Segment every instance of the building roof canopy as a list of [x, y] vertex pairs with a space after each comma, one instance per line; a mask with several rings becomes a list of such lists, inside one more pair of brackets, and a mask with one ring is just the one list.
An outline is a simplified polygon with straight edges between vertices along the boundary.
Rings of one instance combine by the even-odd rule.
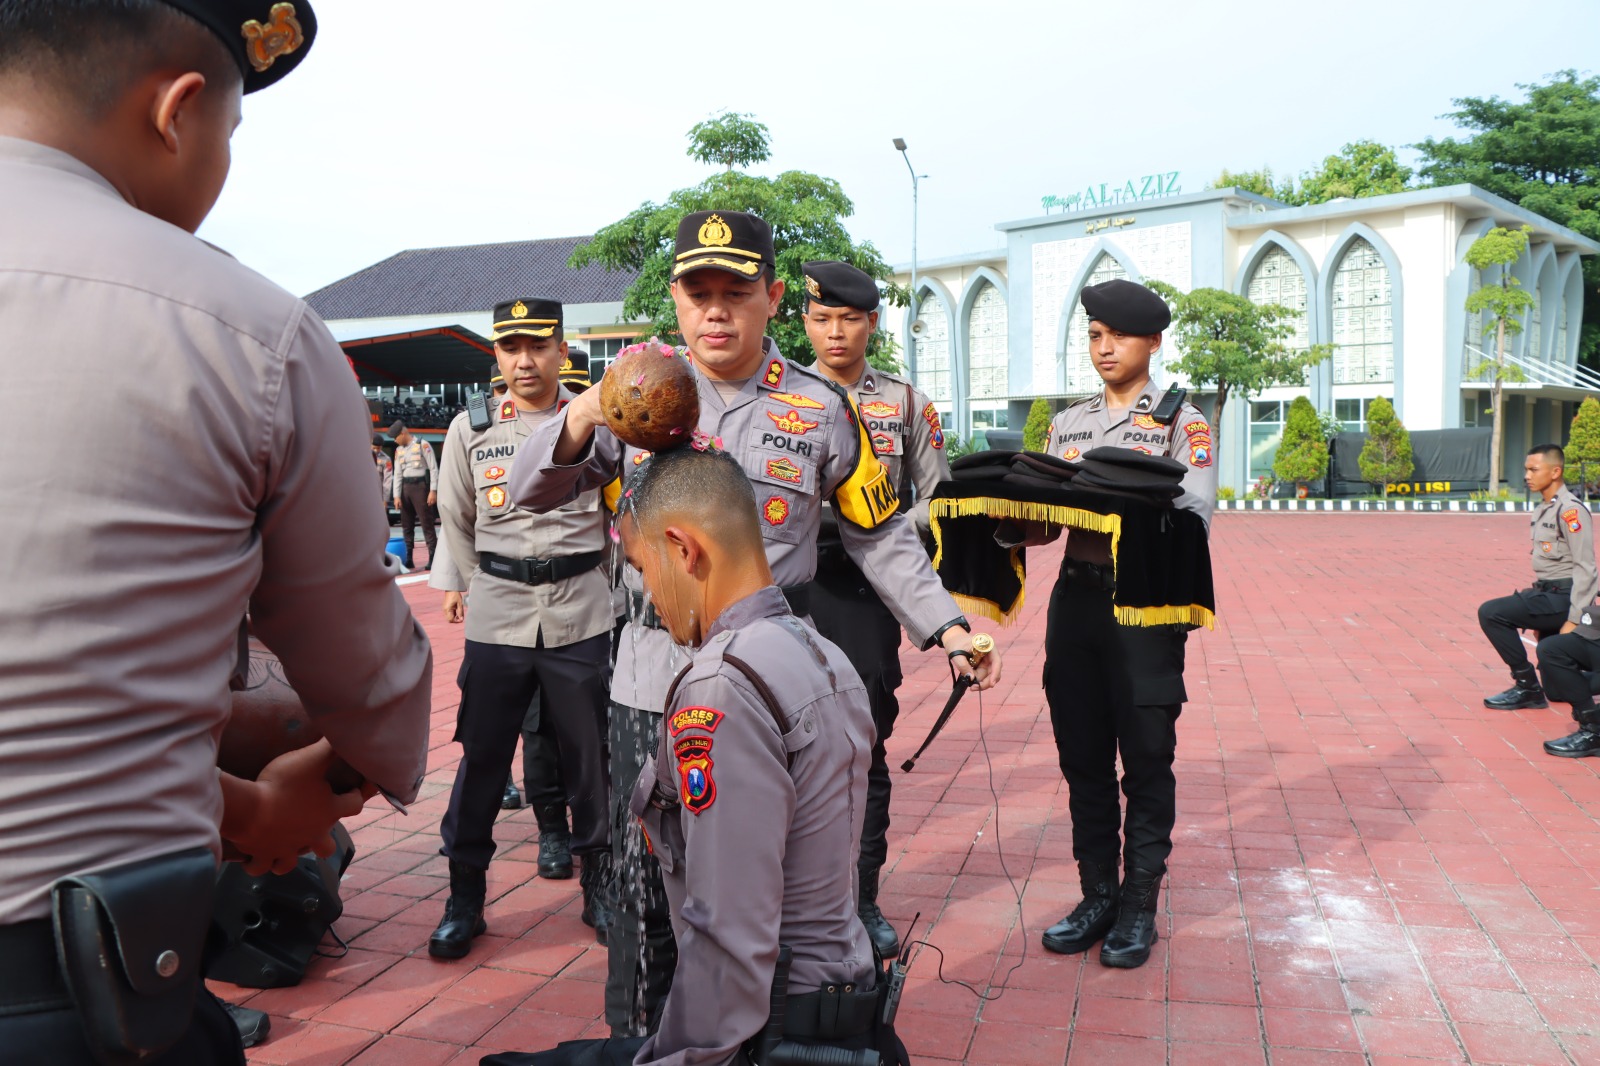
[[488, 340], [461, 326], [449, 326], [413, 332], [345, 341], [340, 345], [352, 362], [362, 387], [385, 387], [451, 383], [484, 384], [494, 372], [495, 363], [492, 346]]

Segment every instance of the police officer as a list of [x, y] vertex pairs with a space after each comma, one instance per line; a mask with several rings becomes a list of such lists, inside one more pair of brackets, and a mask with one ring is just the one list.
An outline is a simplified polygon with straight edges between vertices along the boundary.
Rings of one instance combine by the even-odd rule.
[[382, 434], [375, 434], [372, 439], [372, 450], [374, 462], [380, 484], [381, 498], [385, 504], [392, 498], [394, 474], [393, 463], [384, 450], [384, 438]]
[[[838, 512], [841, 541], [919, 648], [939, 645], [954, 655], [957, 670], [970, 673], [971, 636], [966, 621], [934, 575], [926, 552], [898, 507], [898, 499], [847, 393], [783, 356], [763, 330], [781, 300], [785, 283], [775, 278], [771, 227], [755, 216], [730, 210], [688, 214], [679, 224], [670, 282], [678, 319], [697, 377], [701, 432], [723, 441], [753, 483], [768, 563], [798, 616], [809, 614], [817, 535], [826, 502]], [[607, 1020], [619, 1036], [654, 1027], [672, 973], [673, 941], [660, 875], [623, 803], [612, 821], [618, 892], [607, 987]], [[511, 473], [513, 497], [524, 506], [545, 511], [608, 483], [644, 460], [644, 453], [619, 441], [604, 425], [598, 390], [589, 390], [528, 439]], [[682, 658], [653, 611], [645, 608], [636, 573], [624, 571], [638, 606], [619, 643], [612, 689], [610, 746], [614, 789], [626, 796], [656, 738], [658, 712]], [[989, 657], [976, 672], [985, 688], [998, 680], [1000, 663]]]
[[[804, 323], [820, 375], [851, 391], [876, 455], [887, 470], [912, 521], [920, 530], [928, 528], [927, 502], [938, 483], [951, 477], [939, 417], [930, 400], [905, 379], [867, 366], [867, 345], [878, 324], [880, 296], [875, 280], [854, 266], [839, 261], [810, 261], [803, 265], [806, 300]], [[877, 904], [879, 874], [886, 860], [891, 784], [885, 749], [899, 714], [896, 692], [902, 679], [899, 659], [900, 625], [844, 550], [836, 524], [824, 516], [812, 600], [812, 617], [820, 633], [844, 650], [864, 682], [871, 701], [875, 735], [859, 864], [859, 913], [880, 956], [891, 959], [899, 952], [897, 935]]]
[[[1080, 953], [1104, 938], [1099, 960], [1107, 966], [1129, 968], [1144, 964], [1156, 939], [1155, 912], [1175, 819], [1175, 725], [1187, 696], [1183, 681], [1186, 630], [1175, 626], [1138, 627], [1118, 624], [1113, 609], [1114, 572], [1109, 535], [1073, 529], [1068, 534], [1062, 569], [1049, 604], [1044, 681], [1061, 767], [1068, 784], [1074, 848], [1084, 897], [1080, 905], [1043, 935], [1044, 946], [1060, 953]], [[1090, 356], [1105, 388], [1060, 412], [1051, 423], [1048, 453], [1071, 461], [1097, 446], [1109, 445], [1176, 459], [1188, 467], [1175, 506], [1196, 512], [1209, 524], [1216, 496], [1212, 430], [1201, 411], [1185, 402], [1170, 413], [1161, 410], [1162, 392], [1150, 379], [1149, 364], [1172, 317], [1163, 299], [1145, 286], [1119, 279], [1083, 289]], [[1123, 766], [1122, 789], [1128, 800], [1123, 819], [1115, 763], [1119, 755]], [[1119, 890], [1119, 857], [1126, 869]]]
[[1579, 613], [1576, 623], [1565, 623], [1559, 633], [1542, 639], [1538, 645], [1539, 667], [1544, 689], [1552, 699], [1570, 704], [1578, 729], [1567, 736], [1543, 743], [1545, 752], [1557, 757], [1572, 758], [1600, 755], [1600, 707], [1596, 706], [1592, 682], [1600, 668], [1600, 604], [1590, 601]]
[[497, 373], [491, 377], [489, 382], [493, 398], [498, 401], [504, 397], [507, 391], [504, 375]]
[[585, 350], [569, 346], [569, 353], [559, 372], [561, 383], [575, 396], [592, 387], [589, 372], [589, 356]]
[[1597, 575], [1591, 514], [1585, 504], [1569, 491], [1564, 482], [1564, 450], [1557, 444], [1541, 444], [1529, 451], [1524, 464], [1525, 484], [1544, 501], [1531, 520], [1533, 585], [1505, 597], [1487, 601], [1479, 607], [1479, 625], [1503, 661], [1511, 669], [1512, 687], [1483, 701], [1486, 708], [1498, 710], [1548, 707], [1538, 676], [1530, 664], [1519, 631], [1528, 630], [1544, 635], [1572, 633], [1600, 591], [1600, 575]]
[[452, 888], [442, 921], [429, 941], [429, 954], [447, 959], [465, 956], [472, 938], [485, 931], [486, 870], [495, 848], [492, 832], [519, 729], [536, 693], [540, 698], [539, 730], [556, 746], [573, 821], [572, 849], [582, 861], [583, 916], [603, 944], [608, 921], [601, 888], [609, 862], [608, 781], [604, 756], [606, 673], [612, 615], [607, 575], [600, 567], [606, 542], [606, 517], [597, 492], [581, 493], [564, 506], [539, 515], [515, 506], [506, 487], [518, 446], [536, 426], [554, 419], [572, 397], [559, 383], [558, 371], [566, 353], [560, 302], [529, 297], [497, 305], [493, 331], [496, 358], [510, 390], [485, 429], [473, 429], [468, 411], [457, 415], [446, 435], [441, 512], [450, 557], [466, 572], [468, 560], [478, 563], [470, 578], [471, 602], [465, 612], [466, 646], [459, 678], [462, 694], [456, 737], [464, 749], [441, 830]]
[[434, 566], [438, 546], [433, 510], [437, 502], [438, 466], [431, 445], [412, 434], [403, 422], [398, 420], [389, 427], [389, 435], [395, 439], [397, 446], [394, 455], [394, 507], [401, 513], [402, 534], [405, 544], [404, 564], [408, 569], [414, 568], [413, 553], [414, 530], [420, 517], [429, 556], [428, 567]]
[[[335, 796], [324, 780], [336, 751], [369, 782], [402, 802], [415, 798], [425, 766], [432, 654], [379, 551], [386, 529], [361, 482], [373, 477], [364, 405], [338, 345], [306, 304], [193, 236], [222, 189], [243, 96], [285, 76], [310, 50], [317, 24], [306, 1], [221, 0], [103, 4], [32, 0], [0, 5], [0, 201], [7, 205], [0, 251], [0, 334], [27, 346], [0, 359], [15, 469], [0, 521], [0, 840], [0, 1057], [11, 1066], [83, 1066], [108, 1060], [178, 1066], [244, 1062], [237, 1028], [200, 980], [222, 838], [240, 848], [252, 873], [291, 870], [304, 850], [332, 853], [332, 823], [361, 809], [361, 793]], [[253, 782], [218, 771], [218, 738], [229, 716], [246, 610], [326, 740], [276, 760]], [[123, 342], [95, 371], [96, 388], [141, 428], [117, 448], [61, 410], [59, 368], [81, 358], [85, 332]]]

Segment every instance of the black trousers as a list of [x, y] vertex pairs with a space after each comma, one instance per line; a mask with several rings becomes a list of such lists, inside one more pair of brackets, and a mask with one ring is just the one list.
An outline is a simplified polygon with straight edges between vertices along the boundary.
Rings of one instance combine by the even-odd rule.
[[604, 751], [608, 634], [603, 634], [557, 648], [522, 648], [467, 640], [459, 679], [462, 695], [455, 737], [464, 749], [441, 828], [444, 854], [452, 860], [486, 870], [495, 849], [493, 833], [518, 734], [535, 693], [541, 696], [540, 732], [555, 744], [572, 816], [572, 851], [579, 853], [609, 848], [607, 809], [610, 787]]
[[542, 808], [559, 806], [565, 810], [566, 792], [557, 748], [554, 741], [540, 732], [542, 698], [537, 694], [530, 703], [522, 723], [523, 782], [525, 798], [530, 806]]
[[841, 648], [862, 679], [867, 690], [877, 737], [868, 774], [868, 790], [858, 865], [863, 874], [876, 874], [885, 863], [887, 855], [887, 833], [890, 823], [891, 776], [886, 757], [886, 744], [891, 737], [900, 711], [896, 692], [903, 679], [899, 656], [901, 627], [853, 562], [820, 552], [818, 570], [811, 594], [811, 618], [820, 634]]
[[1480, 627], [1503, 662], [1511, 669], [1514, 680], [1520, 683], [1532, 679], [1533, 673], [1519, 630], [1532, 630], [1539, 633], [1554, 633], [1567, 621], [1570, 604], [1570, 593], [1566, 591], [1549, 591], [1527, 587], [1508, 596], [1483, 602], [1478, 611]]
[[1574, 632], [1546, 637], [1538, 643], [1539, 670], [1548, 699], [1571, 704], [1574, 719], [1591, 732], [1600, 732], [1600, 711], [1594, 703], [1594, 671], [1600, 671], [1600, 644]]
[[[1053, 591], [1048, 612], [1044, 684], [1062, 771], [1068, 784], [1075, 859], [1107, 861], [1122, 853], [1128, 868], [1162, 869], [1172, 849], [1171, 833], [1175, 822], [1175, 775], [1176, 723], [1187, 695], [1182, 680], [1187, 632], [1179, 627], [1126, 627], [1115, 622], [1111, 591], [1071, 582], [1063, 573]], [[1126, 799], [1125, 819], [1119, 802], [1116, 760], [1120, 753], [1123, 769], [1121, 789]]]
[[[75, 1011], [70, 1008], [22, 1014], [0, 1014], [0, 1060], [10, 1066], [98, 1066], [83, 1037], [83, 1025]], [[202, 985], [197, 995], [190, 1027], [184, 1037], [165, 1054], [146, 1060], [145, 1066], [245, 1066], [244, 1050], [238, 1028], [219, 1000]]]
[[420, 518], [429, 555], [429, 566], [433, 566], [437, 551], [437, 533], [432, 509], [427, 503], [428, 489], [426, 479], [403, 480], [400, 489], [400, 510], [402, 535], [405, 545], [405, 563], [408, 567], [413, 566], [413, 541], [416, 524]]
[[632, 1037], [655, 1031], [667, 993], [672, 985], [677, 958], [670, 907], [659, 865], [646, 848], [642, 832], [628, 805], [646, 759], [655, 752], [661, 727], [659, 714], [614, 703], [610, 707], [610, 763], [613, 791], [611, 834], [613, 857], [612, 923], [608, 932], [608, 969], [605, 991], [606, 1020], [615, 1038]]

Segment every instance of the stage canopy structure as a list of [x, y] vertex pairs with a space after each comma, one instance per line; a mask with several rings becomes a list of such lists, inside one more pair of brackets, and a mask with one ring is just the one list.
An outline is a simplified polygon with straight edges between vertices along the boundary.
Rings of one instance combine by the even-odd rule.
[[380, 388], [449, 384], [483, 385], [494, 372], [495, 362], [491, 342], [463, 326], [453, 325], [410, 332], [343, 341], [340, 346], [350, 360], [362, 386]]

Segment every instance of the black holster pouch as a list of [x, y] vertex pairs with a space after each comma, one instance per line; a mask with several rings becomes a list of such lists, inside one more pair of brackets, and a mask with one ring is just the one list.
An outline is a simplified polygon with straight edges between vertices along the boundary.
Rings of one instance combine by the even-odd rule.
[[203, 954], [213, 908], [218, 865], [210, 848], [200, 847], [92, 873], [61, 878], [52, 888], [52, 908], [58, 961], [90, 1050], [103, 1066], [131, 1066], [148, 1060], [172, 1047], [189, 1029], [203, 968]]

